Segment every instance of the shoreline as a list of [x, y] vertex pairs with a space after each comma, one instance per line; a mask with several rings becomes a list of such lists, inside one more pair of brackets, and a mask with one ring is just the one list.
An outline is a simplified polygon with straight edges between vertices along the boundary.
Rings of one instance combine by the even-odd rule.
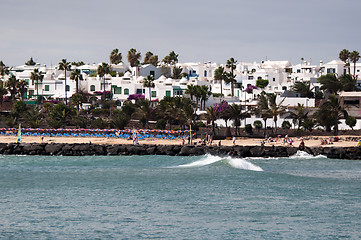
[[[227, 156], [243, 158], [248, 157], [261, 157], [265, 158], [274, 157], [289, 157], [297, 153], [298, 148], [291, 146], [242, 146], [238, 145], [226, 146], [188, 145], [180, 145], [142, 144], [137, 145], [127, 144], [68, 143], [41, 142], [43, 143], [0, 143], [0, 154], [5, 155], [37, 155], [60, 156], [114, 156], [137, 155], [158, 155], [181, 156], [198, 156], [208, 154], [219, 156]], [[331, 146], [329, 147], [306, 147], [303, 151], [314, 156], [323, 155], [328, 158], [332, 158], [352, 160], [361, 160], [361, 147], [339, 147]]]
[[[102, 145], [107, 144], [114, 145], [118, 144], [125, 145], [133, 145], [133, 141], [122, 138], [88, 137], [53, 136], [55, 137], [45, 136], [46, 137], [38, 136], [22, 136], [22, 143], [55, 143], [78, 144], [90, 143]], [[298, 138], [292, 138], [293, 142], [292, 145], [283, 143], [284, 138], [274, 139], [274, 141], [265, 141], [263, 146], [288, 147], [298, 147], [303, 138], [306, 147], [358, 147], [358, 141], [355, 140], [361, 139], [361, 136], [351, 135], [340, 136], [338, 141], [331, 144], [321, 145], [321, 140], [330, 139], [330, 137], [321, 136], [317, 136]], [[232, 139], [226, 140], [221, 140], [221, 146], [261, 146], [261, 142], [265, 139], [255, 138], [248, 138], [242, 137], [236, 139], [235, 144], [233, 144]], [[170, 140], [171, 139], [148, 138], [139, 140], [139, 145], [177, 145], [182, 146], [182, 139], [178, 138]], [[0, 143], [16, 143], [17, 136], [12, 135], [8, 136], [0, 135]], [[218, 146], [220, 140], [214, 140], [212, 146]], [[198, 145], [199, 145], [201, 139], [197, 138], [192, 141]]]

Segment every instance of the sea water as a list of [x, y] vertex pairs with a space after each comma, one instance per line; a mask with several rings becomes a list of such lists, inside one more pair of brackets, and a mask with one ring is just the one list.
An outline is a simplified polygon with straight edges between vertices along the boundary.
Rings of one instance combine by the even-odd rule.
[[314, 157], [299, 151], [295, 156], [288, 158], [241, 158], [221, 157], [208, 155], [192, 157], [150, 156], [95, 156], [79, 157], [57, 156], [0, 156], [0, 239], [180, 239], [357, 239], [361, 238], [361, 161], [351, 161]]

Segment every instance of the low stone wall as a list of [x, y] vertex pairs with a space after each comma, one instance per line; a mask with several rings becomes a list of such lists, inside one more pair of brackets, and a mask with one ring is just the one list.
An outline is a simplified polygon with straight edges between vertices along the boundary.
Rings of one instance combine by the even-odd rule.
[[[294, 147], [286, 147], [282, 146], [272, 147], [250, 146], [201, 146], [185, 145], [183, 146], [177, 145], [98, 145], [89, 143], [85, 144], [45, 143], [0, 143], [0, 154], [7, 155], [51, 155], [74, 156], [105, 155], [159, 155], [182, 156], [194, 156], [208, 154], [221, 156], [228, 155], [234, 157], [286, 157], [294, 155], [298, 149]], [[342, 148], [338, 147], [314, 147], [305, 149], [306, 152], [313, 155], [323, 155], [330, 158], [349, 159], [357, 160], [361, 159], [361, 148], [355, 147]]]

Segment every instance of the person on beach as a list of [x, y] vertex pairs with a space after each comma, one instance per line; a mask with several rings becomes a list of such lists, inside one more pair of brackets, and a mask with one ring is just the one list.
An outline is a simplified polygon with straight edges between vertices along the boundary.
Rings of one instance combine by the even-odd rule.
[[298, 148], [300, 150], [304, 150], [305, 148], [305, 144], [303, 139], [302, 138]]
[[233, 145], [235, 145], [236, 139], [235, 135], [234, 137], [233, 135], [233, 141], [232, 139]]

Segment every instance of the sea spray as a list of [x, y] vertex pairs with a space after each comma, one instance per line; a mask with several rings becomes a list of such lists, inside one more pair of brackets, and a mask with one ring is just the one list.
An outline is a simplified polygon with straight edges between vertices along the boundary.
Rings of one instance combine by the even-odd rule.
[[183, 164], [176, 167], [181, 168], [200, 167], [210, 165], [217, 162], [225, 162], [227, 163], [231, 166], [235, 168], [240, 169], [256, 171], [262, 171], [264, 170], [260, 167], [255, 165], [243, 159], [239, 158], [225, 157], [223, 158], [218, 156], [214, 156], [209, 154], [205, 154], [202, 159], [186, 164]]
[[240, 169], [256, 171], [263, 171], [263, 169], [262, 168], [247, 161], [243, 159], [237, 158], [232, 158], [228, 157], [227, 160], [232, 167]]
[[195, 161], [187, 164], [183, 164], [176, 167], [185, 167], [183, 168], [190, 167], [199, 167], [209, 165], [222, 160], [222, 158], [218, 156], [214, 156], [209, 154], [207, 154], [200, 160]]
[[300, 151], [300, 150], [296, 152], [297, 153], [287, 158], [294, 159], [312, 159], [327, 158], [326, 156], [322, 155], [314, 156], [304, 151]]

